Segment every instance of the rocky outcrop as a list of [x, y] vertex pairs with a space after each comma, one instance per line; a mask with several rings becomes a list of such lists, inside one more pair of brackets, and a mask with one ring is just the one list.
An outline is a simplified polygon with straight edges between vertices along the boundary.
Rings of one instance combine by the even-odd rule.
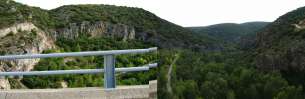
[[[114, 24], [107, 22], [96, 22], [92, 23], [84, 21], [80, 23], [72, 23], [67, 26], [63, 28], [56, 29], [46, 32], [40, 29], [30, 22], [26, 22], [13, 25], [13, 26], [0, 29], [0, 55], [8, 54], [12, 55], [25, 54], [29, 54], [40, 53], [45, 50], [55, 48], [54, 40], [55, 41], [60, 38], [71, 39], [76, 39], [82, 36], [97, 37], [101, 37], [105, 36], [110, 37], [121, 38], [122, 40], [135, 39], [136, 32], [134, 28], [126, 25], [120, 24]], [[33, 69], [35, 65], [39, 62], [39, 59], [24, 59], [20, 60], [0, 60], [0, 71], [29, 71]], [[9, 89], [10, 87], [9, 82], [5, 79], [0, 79], [0, 89]], [[142, 35], [144, 40], [144, 36]]]
[[278, 70], [282, 71], [295, 72], [301, 72], [305, 71], [305, 30], [304, 32], [305, 26], [305, 15], [303, 14], [305, 10], [305, 7], [303, 7], [288, 13], [284, 15], [279, 18], [274, 22], [269, 25], [262, 31], [257, 34], [256, 47], [256, 53], [255, 51], [256, 57], [255, 62], [257, 67], [262, 70], [267, 71], [274, 70], [278, 71]]
[[[54, 29], [50, 31], [46, 32], [38, 28], [33, 24], [29, 22], [26, 22], [13, 25], [13, 26], [0, 29], [0, 54], [4, 55], [5, 54], [10, 54], [14, 55], [21, 54], [29, 54], [40, 53], [45, 50], [55, 48], [54, 41], [60, 38], [71, 39], [76, 39], [82, 36], [97, 37], [101, 37], [105, 36], [110, 37], [121, 38], [122, 40], [135, 39], [135, 29], [126, 25], [120, 24], [114, 24], [106, 22], [99, 22], [91, 23], [86, 21], [81, 23], [72, 23], [68, 25], [68, 26], [64, 28]], [[21, 60], [4, 60], [0, 61], [0, 71], [29, 71], [33, 69], [35, 64], [39, 63], [39, 59], [23, 59]], [[0, 79], [0, 89], [9, 89], [10, 87], [9, 82], [5, 79]]]
[[135, 37], [135, 29], [132, 27], [122, 24], [113, 24], [108, 22], [104, 22], [100, 21], [92, 23], [85, 21], [84, 22], [78, 23], [71, 23], [67, 26], [65, 28], [61, 28], [54, 30], [51, 32], [51, 36], [55, 39], [62, 38], [70, 39], [74, 39], [78, 38], [82, 36], [97, 37], [107, 36], [110, 37], [122, 38], [123, 40], [134, 39]]
[[291, 24], [295, 27], [295, 31], [299, 31], [305, 29], [305, 20], [302, 20], [300, 21], [296, 24]]
[[28, 30], [29, 31], [33, 29], [39, 29], [35, 26], [33, 26], [35, 25], [29, 22], [26, 22], [22, 23], [16, 24], [10, 27], [5, 27], [7, 28], [0, 29], [0, 38], [5, 36], [10, 33], [14, 33], [15, 34], [19, 32], [17, 31], [24, 31]]
[[[54, 44], [53, 40], [48, 37], [47, 37], [45, 32], [37, 28], [34, 24], [27, 22], [23, 23], [17, 24], [7, 28], [0, 29], [0, 39], [1, 37], [0, 44], [0, 50], [1, 54], [14, 54], [12, 55], [21, 54], [31, 54], [40, 53], [45, 50], [48, 49], [55, 48], [55, 44]], [[33, 69], [35, 64], [39, 63], [39, 59], [22, 59], [20, 60], [1, 60], [0, 63], [0, 71], [29, 71]], [[1, 79], [0, 82], [0, 89], [9, 89], [10, 87], [8, 81], [5, 79]]]

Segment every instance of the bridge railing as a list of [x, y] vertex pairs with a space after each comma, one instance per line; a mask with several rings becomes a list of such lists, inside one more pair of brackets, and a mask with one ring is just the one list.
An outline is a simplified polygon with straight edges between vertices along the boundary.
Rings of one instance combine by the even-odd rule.
[[40, 54], [35, 54], [15, 55], [10, 55], [0, 56], [0, 60], [6, 60], [25, 59], [46, 58], [63, 57], [67, 57], [88, 56], [104, 56], [104, 69], [89, 69], [69, 70], [62, 70], [42, 71], [28, 71], [24, 72], [20, 71], [12, 72], [0, 72], [0, 77], [1, 77], [10, 76], [8, 77], [16, 76], [23, 77], [21, 76], [41, 75], [49, 75], [70, 74], [91, 74], [104, 73], [104, 87], [107, 88], [114, 88], [116, 87], [115, 82], [115, 72], [126, 72], [143, 71], [147, 71], [151, 68], [157, 67], [157, 63], [148, 64], [143, 66], [138, 67], [120, 68], [115, 68], [115, 55], [126, 54], [137, 54], [146, 53], [150, 52], [157, 51], [156, 47], [152, 48], [144, 49], [139, 49], [119, 50], [101, 51], [97, 51], [77, 52], [60, 53]]

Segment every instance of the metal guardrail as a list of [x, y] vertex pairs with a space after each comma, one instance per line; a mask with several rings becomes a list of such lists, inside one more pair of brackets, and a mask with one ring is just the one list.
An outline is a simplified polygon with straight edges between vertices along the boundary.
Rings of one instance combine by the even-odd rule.
[[154, 63], [139, 67], [119, 68], [115, 68], [115, 55], [126, 54], [135, 54], [151, 52], [158, 50], [155, 46], [154, 48], [142, 49], [138, 49], [120, 50], [100, 51], [96, 51], [78, 52], [60, 53], [40, 54], [35, 54], [15, 55], [10, 55], [0, 56], [0, 60], [6, 60], [25, 59], [44, 58], [65, 57], [87, 56], [104, 56], [104, 69], [90, 69], [70, 70], [62, 70], [44, 71], [40, 71], [16, 72], [0, 72], [0, 77], [9, 76], [9, 77], [16, 76], [23, 77], [21, 76], [41, 75], [49, 75], [70, 74], [89, 74], [104, 73], [104, 87], [107, 88], [115, 88], [115, 72], [128, 72], [143, 71], [147, 71], [151, 68], [157, 67], [158, 63]]

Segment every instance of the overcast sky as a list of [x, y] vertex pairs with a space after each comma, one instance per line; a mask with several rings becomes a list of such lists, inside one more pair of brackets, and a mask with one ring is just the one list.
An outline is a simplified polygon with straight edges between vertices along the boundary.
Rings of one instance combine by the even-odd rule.
[[107, 4], [123, 6], [136, 7], [142, 8], [151, 12], [162, 18], [182, 26], [203, 26], [220, 23], [240, 23], [252, 21], [273, 21], [280, 16], [290, 11], [300, 7], [305, 6], [305, 0], [14, 0], [28, 5], [40, 7], [44, 9], [52, 9], [63, 5], [78, 4]]

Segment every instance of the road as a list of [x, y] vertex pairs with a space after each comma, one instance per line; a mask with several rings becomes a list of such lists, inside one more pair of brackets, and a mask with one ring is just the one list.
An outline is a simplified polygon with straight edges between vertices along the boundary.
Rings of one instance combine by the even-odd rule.
[[179, 54], [175, 54], [175, 57], [172, 63], [170, 64], [167, 75], [167, 88], [168, 92], [172, 93], [171, 82], [171, 76], [173, 67], [176, 62], [179, 58], [179, 55], [181, 54], [177, 53]]

